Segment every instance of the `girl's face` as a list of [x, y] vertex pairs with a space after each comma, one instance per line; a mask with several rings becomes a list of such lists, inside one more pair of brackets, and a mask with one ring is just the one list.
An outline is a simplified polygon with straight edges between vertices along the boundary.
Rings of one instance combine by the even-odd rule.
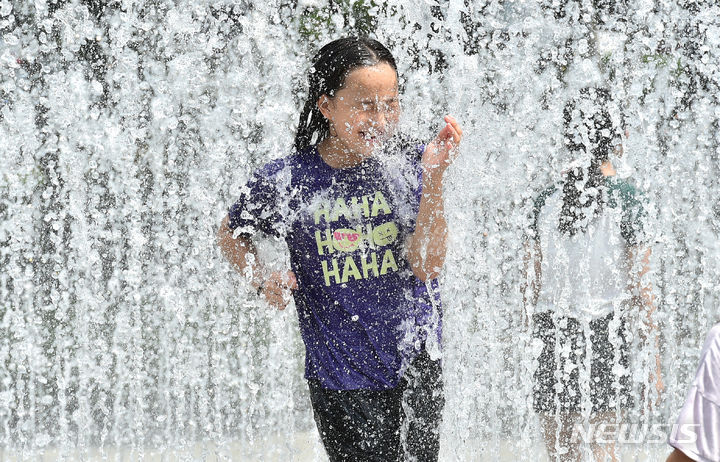
[[331, 97], [324, 95], [318, 100], [318, 105], [323, 115], [327, 118], [334, 130], [331, 127], [331, 137], [335, 136], [340, 148], [349, 154], [353, 154], [363, 158], [369, 157], [377, 146], [389, 138], [397, 124], [399, 116], [398, 85], [396, 71], [388, 64], [383, 62], [375, 65], [358, 68], [350, 72], [346, 78], [344, 86]]

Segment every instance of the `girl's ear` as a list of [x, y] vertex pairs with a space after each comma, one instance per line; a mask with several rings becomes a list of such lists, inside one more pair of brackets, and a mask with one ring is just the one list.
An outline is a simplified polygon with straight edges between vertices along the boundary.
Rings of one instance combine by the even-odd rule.
[[317, 102], [318, 109], [327, 120], [332, 120], [330, 108], [330, 102], [331, 104], [330, 98], [324, 94], [320, 96]]

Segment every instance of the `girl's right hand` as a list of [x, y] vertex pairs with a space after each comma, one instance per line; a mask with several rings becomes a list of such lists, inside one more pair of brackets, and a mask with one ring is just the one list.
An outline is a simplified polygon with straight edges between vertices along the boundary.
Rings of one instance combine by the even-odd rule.
[[291, 299], [292, 295], [291, 291], [298, 288], [297, 280], [294, 272], [290, 271], [283, 272], [281, 271], [274, 271], [262, 282], [258, 289], [258, 294], [262, 296], [270, 305], [280, 310], [284, 310]]
[[457, 148], [462, 138], [463, 132], [459, 124], [456, 119], [449, 115], [444, 117], [445, 125], [439, 132], [435, 139], [430, 143], [426, 147], [421, 160], [423, 171], [423, 176], [427, 175], [431, 177], [442, 178], [443, 171], [453, 162], [457, 152]]

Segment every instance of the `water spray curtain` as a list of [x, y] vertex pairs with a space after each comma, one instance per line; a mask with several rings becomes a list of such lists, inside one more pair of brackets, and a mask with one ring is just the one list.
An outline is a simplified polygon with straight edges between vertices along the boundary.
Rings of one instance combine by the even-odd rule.
[[[666, 392], [653, 414], [640, 411], [654, 396], [640, 396], [632, 415], [641, 421], [673, 422], [694, 371], [705, 334], [720, 318], [717, 283], [720, 278], [718, 236], [718, 60], [720, 53], [720, 8], [711, 1], [427, 1], [321, 2], [0, 0], [0, 446], [33, 454], [48, 450], [122, 446], [136, 448], [183, 447], [198, 441], [269, 441], [275, 428], [287, 434], [314, 430], [302, 369], [303, 350], [293, 309], [278, 314], [262, 303], [221, 257], [215, 242], [215, 229], [255, 167], [289, 154], [310, 57], [326, 41], [352, 33], [368, 33], [389, 46], [399, 63], [405, 124], [418, 139], [430, 139], [446, 112], [458, 117], [466, 132], [461, 155], [446, 179], [446, 209], [450, 230], [450, 249], [441, 283], [445, 307], [444, 359], [447, 403], [442, 431], [444, 458], [456, 460], [470, 439], [488, 441], [488, 450], [510, 440], [518, 460], [535, 460], [529, 449], [539, 437], [529, 384], [537, 351], [522, 321], [523, 241], [534, 196], [554, 180], [571, 160], [562, 148], [562, 109], [572, 91], [589, 84], [608, 87], [628, 134], [619, 173], [631, 177], [649, 202], [646, 229], [653, 246], [651, 280], [656, 298]], [[636, 392], [647, 383], [655, 349], [635, 339], [633, 381]], [[271, 241], [265, 254], [280, 267], [285, 263], [282, 247]]]

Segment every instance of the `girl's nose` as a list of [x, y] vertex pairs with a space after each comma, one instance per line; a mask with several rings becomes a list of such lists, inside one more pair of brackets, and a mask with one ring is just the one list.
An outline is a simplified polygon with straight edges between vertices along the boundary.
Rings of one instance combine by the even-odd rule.
[[377, 111], [377, 112], [373, 118], [372, 123], [373, 126], [377, 129], [384, 130], [387, 123], [387, 117], [385, 111], [380, 110], [382, 111]]

